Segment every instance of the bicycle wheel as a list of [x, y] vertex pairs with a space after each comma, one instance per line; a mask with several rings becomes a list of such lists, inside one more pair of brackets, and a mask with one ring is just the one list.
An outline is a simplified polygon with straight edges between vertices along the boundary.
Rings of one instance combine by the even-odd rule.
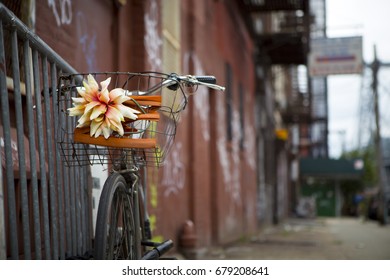
[[132, 198], [129, 194], [129, 190], [125, 180], [119, 173], [112, 173], [105, 182], [100, 198], [96, 224], [95, 241], [95, 259], [136, 259], [136, 246], [135, 229]]

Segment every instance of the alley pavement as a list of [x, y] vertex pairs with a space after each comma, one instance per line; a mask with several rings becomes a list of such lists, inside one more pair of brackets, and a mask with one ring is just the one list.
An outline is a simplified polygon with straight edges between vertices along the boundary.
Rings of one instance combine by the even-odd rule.
[[276, 226], [266, 228], [259, 233], [249, 238], [231, 244], [226, 246], [213, 248], [199, 258], [204, 260], [221, 259], [236, 259], [289, 260], [390, 260], [390, 225], [382, 226], [376, 221], [363, 221], [357, 218], [319, 218], [315, 219], [290, 219], [283, 222]]

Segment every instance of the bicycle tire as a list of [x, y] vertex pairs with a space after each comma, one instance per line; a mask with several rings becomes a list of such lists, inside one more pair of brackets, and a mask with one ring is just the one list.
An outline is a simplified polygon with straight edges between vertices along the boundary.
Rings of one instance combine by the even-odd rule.
[[95, 234], [95, 259], [108, 259], [112, 260], [125, 259], [136, 259], [136, 246], [141, 246], [136, 244], [132, 197], [129, 194], [128, 186], [123, 176], [117, 173], [112, 173], [107, 179], [104, 185], [99, 202]]

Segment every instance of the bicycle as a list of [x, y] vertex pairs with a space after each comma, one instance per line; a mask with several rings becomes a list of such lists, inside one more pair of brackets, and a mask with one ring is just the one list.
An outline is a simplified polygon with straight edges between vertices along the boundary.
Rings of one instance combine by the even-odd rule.
[[[111, 167], [111, 172], [104, 184], [99, 202], [95, 234], [94, 259], [160, 259], [167, 251], [173, 247], [173, 241], [169, 239], [161, 243], [152, 242], [152, 236], [148, 213], [146, 185], [141, 183], [141, 178], [146, 179], [145, 169], [150, 166], [160, 167], [173, 142], [180, 114], [185, 108], [188, 102], [188, 94], [194, 93], [199, 86], [206, 86], [215, 90], [223, 91], [224, 87], [217, 85], [215, 77], [211, 76], [198, 76], [170, 74], [151, 72], [134, 73], [126, 72], [104, 72], [66, 75], [60, 75], [58, 89], [59, 94], [58, 103], [60, 113], [58, 135], [60, 150], [66, 166], [101, 164], [106, 164]], [[81, 117], [77, 120], [69, 114], [69, 109], [75, 101], [80, 101], [80, 92], [86, 92], [89, 85], [84, 82], [90, 79], [90, 75], [97, 81], [109, 78], [114, 80], [114, 87], [122, 89], [126, 100], [122, 104], [138, 112], [137, 119], [124, 118], [123, 131], [119, 128], [108, 137], [100, 135], [91, 136], [96, 128], [80, 125]], [[102, 90], [107, 85], [101, 83]], [[85, 103], [79, 103], [86, 107]]]

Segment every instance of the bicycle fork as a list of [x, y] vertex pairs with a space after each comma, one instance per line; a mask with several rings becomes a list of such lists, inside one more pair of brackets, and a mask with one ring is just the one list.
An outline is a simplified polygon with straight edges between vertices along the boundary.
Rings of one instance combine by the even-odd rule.
[[142, 230], [140, 218], [140, 211], [139, 206], [140, 208], [139, 201], [139, 186], [138, 182], [139, 178], [136, 174], [132, 173], [131, 174], [134, 180], [133, 181], [132, 188], [131, 188], [133, 195], [133, 203], [135, 212], [134, 213], [135, 233], [135, 244], [136, 244], [135, 248], [136, 252], [135, 251], [136, 259], [140, 259], [142, 253], [141, 246], [138, 246], [138, 244], [141, 244], [142, 240]]
[[[132, 173], [133, 179], [133, 185], [132, 185], [135, 213], [135, 226], [136, 230], [135, 239], [136, 244], [141, 244], [141, 246], [136, 246], [136, 255], [137, 259], [148, 260], [155, 260], [159, 259], [167, 252], [173, 247], [173, 240], [167, 240], [161, 243], [151, 241], [152, 236], [149, 218], [146, 201], [146, 195], [142, 187], [140, 189], [140, 184], [138, 184], [139, 178], [135, 173]], [[140, 199], [142, 199], [144, 207], [144, 219], [142, 222], [140, 219]], [[149, 250], [142, 257], [142, 246], [153, 247], [153, 249]], [[143, 223], [143, 225], [140, 224]]]

